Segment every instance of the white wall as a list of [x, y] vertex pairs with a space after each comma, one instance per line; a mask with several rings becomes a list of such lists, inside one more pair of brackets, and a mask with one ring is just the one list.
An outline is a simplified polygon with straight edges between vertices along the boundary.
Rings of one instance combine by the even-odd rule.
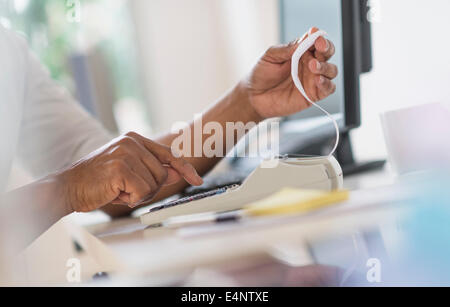
[[[140, 44], [147, 80], [147, 89], [156, 122], [156, 130], [168, 129], [175, 120], [192, 120], [192, 114], [201, 110], [220, 96], [247, 72], [264, 49], [278, 41], [278, 17], [277, 0], [130, 0], [139, 32]], [[374, 71], [362, 77], [362, 112], [363, 126], [353, 133], [356, 156], [361, 160], [384, 157], [386, 152], [380, 125], [379, 114], [384, 111], [424, 103], [450, 101], [450, 59], [447, 55], [450, 50], [450, 39], [447, 32], [450, 28], [450, 0], [379, 0], [372, 2], [379, 5], [379, 22], [373, 23]]]
[[359, 157], [363, 159], [384, 156], [386, 152], [379, 120], [379, 114], [383, 111], [433, 102], [450, 102], [450, 37], [448, 32], [450, 28], [450, 1], [446, 0], [379, 0], [381, 21], [373, 24], [374, 64], [374, 71], [362, 78], [363, 127], [354, 132], [355, 149]]
[[156, 131], [170, 129], [172, 123], [180, 120], [191, 121], [195, 112], [200, 112], [221, 96], [243, 76], [266, 47], [276, 42], [278, 37], [276, 0], [140, 0], [129, 0], [137, 28], [144, 71], [147, 84], [146, 88], [153, 115], [152, 123]]

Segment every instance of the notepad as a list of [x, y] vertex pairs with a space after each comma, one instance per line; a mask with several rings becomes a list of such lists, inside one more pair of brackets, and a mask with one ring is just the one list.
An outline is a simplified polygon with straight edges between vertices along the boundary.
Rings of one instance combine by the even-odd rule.
[[350, 193], [347, 191], [337, 191], [329, 192], [309, 190], [303, 190], [286, 188], [267, 198], [257, 202], [252, 203], [244, 207], [244, 209], [248, 215], [255, 216], [279, 215], [298, 214], [306, 213], [333, 205], [348, 200]]

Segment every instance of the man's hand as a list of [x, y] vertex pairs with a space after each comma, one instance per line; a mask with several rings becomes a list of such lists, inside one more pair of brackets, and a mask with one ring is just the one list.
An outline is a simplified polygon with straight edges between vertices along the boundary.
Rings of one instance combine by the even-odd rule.
[[169, 147], [155, 143], [135, 133], [130, 133], [115, 140], [78, 162], [69, 169], [57, 175], [57, 179], [62, 190], [63, 201], [69, 212], [89, 212], [100, 208], [108, 204], [122, 204], [134, 208], [142, 203], [153, 199], [163, 186], [175, 184], [183, 178], [192, 185], [201, 185], [203, 182], [192, 165], [181, 159], [173, 156]]
[[[264, 118], [279, 117], [288, 116], [299, 112], [309, 107], [309, 103], [297, 89], [291, 77], [291, 59], [300, 42], [304, 40], [309, 34], [305, 34], [304, 38], [293, 42], [287, 45], [276, 46], [269, 49], [259, 61], [248, 78], [244, 81], [244, 86], [247, 90], [250, 102], [257, 113]], [[322, 100], [334, 93], [336, 89], [335, 85], [332, 81], [338, 74], [338, 70], [336, 66], [326, 62], [335, 54], [335, 48], [332, 42], [320, 37], [312, 48], [306, 53], [302, 57], [299, 64], [299, 76], [307, 94], [313, 101], [317, 101]], [[309, 33], [314, 33], [319, 30], [316, 28], [312, 28]]]

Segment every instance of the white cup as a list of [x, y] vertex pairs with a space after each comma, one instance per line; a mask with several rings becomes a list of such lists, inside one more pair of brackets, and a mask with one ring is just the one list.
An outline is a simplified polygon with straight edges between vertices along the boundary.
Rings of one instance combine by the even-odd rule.
[[381, 115], [381, 120], [389, 156], [389, 161], [396, 172], [400, 175], [412, 172], [439, 169], [450, 166], [450, 105], [441, 103], [435, 103], [387, 112]]

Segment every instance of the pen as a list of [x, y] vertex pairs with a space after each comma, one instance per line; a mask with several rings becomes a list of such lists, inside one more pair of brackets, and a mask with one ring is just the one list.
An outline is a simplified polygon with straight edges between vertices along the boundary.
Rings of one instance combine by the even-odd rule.
[[221, 213], [205, 213], [189, 215], [173, 217], [166, 220], [163, 224], [164, 227], [175, 229], [189, 226], [194, 226], [216, 224], [228, 222], [237, 222], [246, 216], [245, 210], [240, 210], [236, 211]]
[[335, 191], [328, 194], [317, 197], [313, 197], [307, 200], [301, 200], [280, 204], [272, 203], [268, 205], [251, 205], [241, 210], [221, 213], [204, 213], [174, 217], [167, 219], [163, 224], [164, 227], [171, 228], [178, 228], [190, 226], [194, 226], [214, 224], [229, 222], [237, 222], [246, 217], [286, 215], [301, 214], [306, 213], [333, 205], [340, 202], [348, 200], [349, 196], [349, 191]]

